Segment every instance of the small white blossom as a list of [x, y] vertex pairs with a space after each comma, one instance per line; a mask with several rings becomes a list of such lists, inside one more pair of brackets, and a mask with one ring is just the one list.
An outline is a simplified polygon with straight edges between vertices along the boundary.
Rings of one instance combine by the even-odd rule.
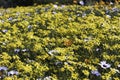
[[10, 21], [14, 19], [11, 17], [7, 19]]
[[61, 5], [61, 8], [64, 8], [65, 6], [66, 5]]
[[28, 51], [28, 49], [22, 49], [22, 52], [24, 52]]
[[115, 8], [112, 8], [113, 13], [114, 12], [118, 12], [119, 11], [118, 8], [114, 7]]
[[53, 53], [58, 53], [58, 51], [56, 50], [52, 50], [48, 52], [49, 55], [53, 55]]
[[54, 11], [51, 13], [56, 14], [56, 12]]
[[118, 66], [120, 69], [120, 64]]
[[110, 5], [113, 5], [113, 2], [110, 2]]
[[1, 44], [6, 45], [6, 43], [4, 42]]
[[1, 31], [4, 33], [9, 32], [7, 31], [9, 30], [5, 29]]
[[84, 39], [85, 43], [86, 42], [90, 40], [87, 38]]
[[96, 51], [99, 51], [101, 49], [97, 48], [96, 47]]
[[30, 25], [28, 25], [28, 29], [31, 29], [33, 27]]
[[84, 5], [84, 2], [82, 1], [79, 2], [80, 5]]
[[111, 18], [111, 16], [110, 15], [106, 15], [107, 18]]
[[20, 49], [15, 49], [14, 51], [15, 53], [19, 53], [20, 51]]
[[94, 70], [90, 72], [93, 73], [91, 74], [98, 76], [102, 75], [97, 71], [99, 70]]
[[58, 6], [56, 5], [54, 5], [54, 8], [58, 8]]
[[3, 70], [5, 71], [9, 68], [3, 66], [1, 68], [0, 66], [0, 71]]
[[99, 65], [104, 69], [106, 69], [111, 67], [111, 65], [106, 63], [106, 61], [101, 61]]
[[64, 62], [64, 65], [69, 65], [68, 62]]
[[52, 76], [48, 76], [43, 79], [44, 80], [52, 80], [51, 77]]
[[13, 75], [11, 76], [15, 75], [18, 75], [20, 73], [18, 71], [12, 70], [8, 72], [8, 76]]
[[80, 14], [77, 14], [77, 16], [80, 16]]

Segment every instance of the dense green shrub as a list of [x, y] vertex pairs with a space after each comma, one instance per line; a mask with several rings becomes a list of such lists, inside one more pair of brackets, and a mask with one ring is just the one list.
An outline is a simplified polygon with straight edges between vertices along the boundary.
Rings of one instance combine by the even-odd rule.
[[105, 6], [107, 7], [99, 6], [101, 7], [95, 6], [84, 6], [84, 7], [73, 5], [58, 5], [48, 4], [46, 5], [41, 5], [34, 7], [20, 7], [4, 9], [0, 9], [0, 79], [7, 80], [40, 80], [38, 79], [47, 80], [110, 80], [108, 79], [116, 80], [120, 80], [120, 6]]

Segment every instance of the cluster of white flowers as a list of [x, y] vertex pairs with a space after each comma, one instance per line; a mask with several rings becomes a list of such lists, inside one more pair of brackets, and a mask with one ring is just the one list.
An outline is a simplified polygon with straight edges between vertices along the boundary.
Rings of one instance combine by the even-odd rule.
[[18, 71], [12, 70], [8, 72], [8, 76], [18, 75], [20, 73]]
[[[0, 79], [4, 77], [4, 76], [8, 76], [19, 75], [19, 72], [15, 70], [8, 71], [7, 72], [8, 68], [4, 66], [1, 66], [0, 69], [1, 74], [0, 75]], [[5, 72], [5, 73], [2, 72], [6, 71]]]

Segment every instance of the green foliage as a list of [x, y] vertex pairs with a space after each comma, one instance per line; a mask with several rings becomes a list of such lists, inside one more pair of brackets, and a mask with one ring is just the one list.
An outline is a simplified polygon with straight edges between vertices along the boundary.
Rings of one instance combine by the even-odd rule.
[[[73, 5], [58, 5], [48, 4], [46, 5], [41, 5], [34, 7], [21, 7], [4, 9], [0, 9], [0, 74], [0, 78], [4, 80], [33, 80], [41, 79], [44, 80], [96, 80], [94, 79], [101, 80], [107, 80], [112, 79], [119, 80], [120, 74], [120, 6], [109, 6], [104, 7], [94, 6], [84, 6], [84, 7]], [[14, 72], [10, 72], [11, 70], [15, 70]]]

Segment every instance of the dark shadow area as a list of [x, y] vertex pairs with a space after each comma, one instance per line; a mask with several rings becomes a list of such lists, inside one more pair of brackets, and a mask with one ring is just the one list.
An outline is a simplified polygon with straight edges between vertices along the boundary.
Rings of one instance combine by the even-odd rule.
[[[31, 6], [35, 4], [46, 4], [53, 3], [66, 4], [74, 4], [74, 1], [76, 1], [77, 4], [81, 4], [78, 2], [82, 0], [1, 0], [0, 1], [0, 7], [6, 8], [20, 6]], [[84, 4], [85, 5], [91, 4], [89, 3], [91, 2], [98, 2], [98, 4], [101, 0], [83, 0]], [[106, 3], [104, 4], [108, 4], [112, 2], [113, 3], [119, 2], [119, 0], [102, 0], [102, 1]]]
[[20, 6], [32, 6], [34, 4], [34, 0], [0, 0], [0, 7], [6, 8]]

